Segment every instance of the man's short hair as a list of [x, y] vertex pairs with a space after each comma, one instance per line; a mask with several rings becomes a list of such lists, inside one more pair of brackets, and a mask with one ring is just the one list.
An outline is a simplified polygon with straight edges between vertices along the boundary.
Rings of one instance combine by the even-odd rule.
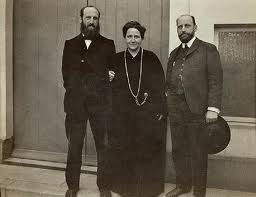
[[179, 18], [184, 16], [188, 16], [192, 18], [193, 25], [196, 25], [195, 17], [193, 15], [185, 14], [184, 15], [180, 15], [176, 20], [176, 25]]
[[94, 6], [88, 5], [90, 6], [86, 6], [82, 8], [81, 7], [80, 13], [80, 17], [83, 18], [84, 14], [84, 9], [89, 8], [95, 8], [97, 10], [99, 18], [100, 18], [100, 11]]

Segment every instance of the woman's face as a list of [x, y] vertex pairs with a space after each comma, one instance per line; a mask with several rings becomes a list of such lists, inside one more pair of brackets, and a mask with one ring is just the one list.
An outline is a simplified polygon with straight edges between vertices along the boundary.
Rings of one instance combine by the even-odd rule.
[[126, 36], [125, 38], [128, 49], [132, 51], [136, 51], [139, 50], [142, 42], [142, 40], [140, 32], [135, 28], [129, 28], [127, 31]]

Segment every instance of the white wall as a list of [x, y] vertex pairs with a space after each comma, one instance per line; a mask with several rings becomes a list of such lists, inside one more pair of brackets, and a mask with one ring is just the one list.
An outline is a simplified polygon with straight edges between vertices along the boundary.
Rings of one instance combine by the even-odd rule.
[[198, 27], [199, 29], [197, 35], [204, 40], [211, 42], [213, 42], [214, 38], [214, 24], [247, 24], [252, 23], [256, 24], [256, 0], [191, 0], [190, 4], [191, 8], [190, 7], [191, 14], [197, 18]]
[[200, 39], [213, 43], [214, 41], [214, 24], [245, 24], [252, 23], [256, 24], [256, 0], [171, 0], [170, 7], [170, 49], [175, 48], [179, 43], [179, 41], [176, 32], [176, 18], [182, 14], [190, 14], [195, 16], [198, 27], [198, 30], [196, 34]]
[[0, 0], [0, 140], [4, 140], [13, 136], [13, 100], [12, 102], [13, 94], [12, 63], [12, 47], [13, 43], [12, 39], [13, 31], [13, 0]]
[[179, 45], [180, 42], [177, 36], [176, 27], [176, 20], [180, 15], [185, 14], [189, 14], [190, 12], [190, 0], [170, 0], [170, 32], [169, 30], [170, 35], [169, 40], [169, 45], [170, 51]]
[[6, 60], [5, 41], [5, 18], [6, 20], [5, 14], [6, 14], [5, 10], [6, 4], [5, 0], [0, 0], [0, 139], [2, 139], [5, 137], [6, 123], [5, 108], [6, 104], [5, 83], [6, 79], [5, 74], [5, 64]]
[[[214, 24], [256, 24], [256, 0], [170, 0], [170, 41], [169, 45], [170, 51], [176, 47], [180, 44], [176, 31], [176, 18], [183, 14], [190, 14], [195, 16], [196, 22], [198, 26], [198, 29], [196, 33], [196, 36], [205, 41], [209, 42], [214, 43]], [[226, 118], [229, 120], [229, 124], [231, 128], [231, 141], [228, 147], [222, 152], [218, 155], [237, 157], [256, 158], [256, 121], [253, 117], [248, 121], [244, 121], [238, 118], [234, 122], [234, 118]], [[170, 141], [167, 147], [170, 151]]]

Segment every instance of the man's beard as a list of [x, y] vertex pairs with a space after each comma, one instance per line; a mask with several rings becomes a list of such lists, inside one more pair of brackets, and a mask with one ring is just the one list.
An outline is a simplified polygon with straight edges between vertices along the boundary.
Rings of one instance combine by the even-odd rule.
[[[91, 40], [95, 38], [97, 34], [98, 36], [100, 29], [99, 25], [95, 26], [94, 24], [91, 24], [87, 26], [82, 22], [81, 23], [80, 30], [82, 34], [83, 32], [85, 39]], [[95, 27], [93, 28], [89, 28], [90, 26]]]
[[[194, 37], [195, 33], [196, 32], [191, 32], [193, 33], [181, 33], [183, 34], [179, 35], [179, 39], [180, 39], [182, 43], [187, 43]], [[184, 36], [185, 35], [187, 36]]]

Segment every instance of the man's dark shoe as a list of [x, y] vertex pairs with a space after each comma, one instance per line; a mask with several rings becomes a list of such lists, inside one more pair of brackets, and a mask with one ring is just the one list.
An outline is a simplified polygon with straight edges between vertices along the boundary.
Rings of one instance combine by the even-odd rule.
[[65, 197], [77, 197], [78, 189], [73, 189], [75, 190], [71, 189], [68, 189], [66, 192]]
[[111, 191], [109, 190], [100, 190], [100, 197], [112, 197]]
[[192, 196], [197, 197], [205, 197], [207, 195], [203, 194], [196, 194], [195, 196], [195, 194]]
[[178, 187], [176, 187], [176, 188], [170, 191], [166, 194], [166, 197], [177, 197], [181, 195], [182, 194], [190, 192], [190, 189], [185, 189]]
[[194, 193], [193, 196], [196, 197], [205, 197], [206, 196], [206, 192], [201, 192], [203, 193]]

